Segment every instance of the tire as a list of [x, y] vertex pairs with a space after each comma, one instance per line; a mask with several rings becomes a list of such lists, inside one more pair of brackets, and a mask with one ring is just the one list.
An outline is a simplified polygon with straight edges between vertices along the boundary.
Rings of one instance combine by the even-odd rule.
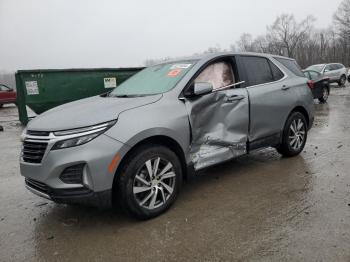
[[318, 99], [320, 103], [324, 103], [328, 100], [329, 94], [329, 89], [327, 87], [323, 87], [322, 92], [322, 97], [318, 98]]
[[3, 106], [3, 104], [0, 104], [0, 108], [4, 107]]
[[[178, 194], [182, 181], [182, 170], [180, 161], [176, 154], [166, 147], [158, 145], [154, 146], [149, 145], [139, 147], [126, 159], [125, 164], [122, 168], [117, 182], [118, 203], [131, 215], [139, 219], [149, 219], [158, 216], [167, 210], [174, 202]], [[151, 179], [149, 175], [154, 175], [154, 168], [158, 165], [156, 175], [164, 174], [157, 178]]]
[[350, 74], [347, 79], [350, 84]]
[[345, 86], [346, 82], [346, 76], [344, 75], [343, 74], [338, 82], [338, 85], [341, 87]]
[[[281, 154], [286, 157], [292, 157], [297, 155], [301, 153], [304, 148], [307, 138], [307, 123], [305, 117], [302, 113], [298, 112], [293, 112], [289, 117], [286, 122], [283, 132], [282, 137], [282, 143], [278, 146], [277, 151]], [[293, 130], [297, 129], [298, 134], [297, 137]], [[302, 123], [302, 126], [299, 124]]]

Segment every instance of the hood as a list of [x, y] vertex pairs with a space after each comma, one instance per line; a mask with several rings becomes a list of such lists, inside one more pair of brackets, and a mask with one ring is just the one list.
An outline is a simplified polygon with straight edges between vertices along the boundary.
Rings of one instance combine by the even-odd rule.
[[153, 103], [159, 100], [162, 96], [161, 94], [149, 96], [125, 98], [109, 97], [103, 97], [97, 96], [84, 99], [62, 105], [52, 109], [39, 115], [29, 122], [27, 129], [35, 131], [54, 131], [71, 129], [89, 126], [117, 119], [121, 112]]

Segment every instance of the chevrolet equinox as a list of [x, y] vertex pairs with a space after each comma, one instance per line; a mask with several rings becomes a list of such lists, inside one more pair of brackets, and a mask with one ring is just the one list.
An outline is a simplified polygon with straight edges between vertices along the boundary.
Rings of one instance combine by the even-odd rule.
[[183, 179], [196, 175], [197, 171], [227, 161], [260, 148], [273, 147], [285, 157], [296, 156], [302, 151], [307, 139], [307, 133], [313, 122], [313, 98], [305, 77], [295, 60], [280, 56], [250, 53], [224, 53], [163, 63], [146, 68], [121, 84], [109, 93], [69, 103], [50, 110], [31, 120], [22, 135], [23, 145], [20, 161], [21, 174], [25, 177], [25, 185], [33, 193], [59, 203], [78, 204], [93, 204], [99, 206], [110, 206], [117, 201], [133, 216], [143, 219], [154, 217], [168, 209], [176, 199]]

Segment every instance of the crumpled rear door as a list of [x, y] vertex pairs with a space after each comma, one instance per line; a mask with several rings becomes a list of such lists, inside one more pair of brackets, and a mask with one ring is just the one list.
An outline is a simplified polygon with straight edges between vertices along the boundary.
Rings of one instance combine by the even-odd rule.
[[216, 91], [210, 94], [192, 99], [186, 99], [186, 106], [189, 116], [192, 132], [192, 141], [190, 151], [192, 161], [196, 170], [220, 163], [241, 155], [246, 154], [247, 150], [247, 143], [249, 119], [249, 107], [248, 94], [246, 88], [235, 88], [226, 90]]

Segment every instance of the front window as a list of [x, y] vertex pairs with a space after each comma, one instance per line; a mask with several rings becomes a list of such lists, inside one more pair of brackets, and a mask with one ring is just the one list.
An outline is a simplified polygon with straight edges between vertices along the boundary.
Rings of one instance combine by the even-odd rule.
[[308, 71], [303, 71], [304, 74], [306, 78], [308, 78], [310, 81], [311, 79], [310, 75]]
[[213, 90], [219, 89], [223, 87], [231, 85], [235, 83], [233, 71], [231, 65], [227, 62], [222, 61], [224, 62], [218, 62], [210, 65], [205, 68], [199, 75], [195, 80], [195, 82], [208, 82], [212, 84], [213, 88]]
[[311, 77], [311, 80], [318, 80], [316, 79], [320, 78], [320, 73], [314, 71], [310, 71], [309, 73]]
[[9, 89], [9, 88], [3, 85], [0, 85], [0, 91], [8, 91]]
[[121, 97], [144, 96], [164, 93], [173, 89], [176, 85], [186, 74], [193, 66], [197, 61], [195, 60], [191, 60], [189, 61], [184, 61], [167, 63], [153, 66], [146, 68], [124, 82], [110, 93], [110, 96]]

